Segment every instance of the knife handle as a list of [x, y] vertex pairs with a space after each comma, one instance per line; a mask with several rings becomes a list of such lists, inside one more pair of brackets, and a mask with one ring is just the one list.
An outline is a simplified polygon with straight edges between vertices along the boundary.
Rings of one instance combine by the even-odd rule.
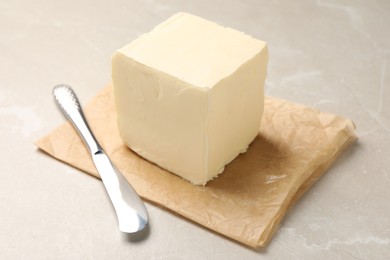
[[65, 84], [61, 84], [53, 87], [53, 95], [55, 99], [57, 105], [69, 121], [73, 124], [74, 128], [78, 131], [80, 135], [92, 154], [95, 154], [103, 150], [102, 149], [92, 132], [88, 124], [82, 111], [81, 105], [75, 93], [70, 86]]

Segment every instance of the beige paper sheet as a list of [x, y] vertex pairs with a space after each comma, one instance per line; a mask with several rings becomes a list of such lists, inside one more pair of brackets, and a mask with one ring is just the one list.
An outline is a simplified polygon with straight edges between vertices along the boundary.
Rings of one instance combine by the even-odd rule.
[[[246, 153], [241, 155], [232, 162], [218, 178], [208, 183], [205, 187], [195, 186], [180, 178], [139, 157], [122, 143], [117, 131], [116, 116], [112, 93], [112, 86], [107, 86], [85, 108], [85, 114], [97, 138], [114, 163], [143, 198], [175, 212], [218, 233], [254, 248], [266, 246], [270, 240], [287, 211], [315, 181], [321, 177], [327, 169], [347, 146], [356, 140], [355, 127], [350, 120], [331, 114], [323, 113], [317, 110], [274, 98], [266, 98], [264, 116], [259, 134]], [[81, 140], [69, 123], [67, 122], [36, 142], [37, 146], [52, 156], [94, 176], [99, 177], [90, 157]]]

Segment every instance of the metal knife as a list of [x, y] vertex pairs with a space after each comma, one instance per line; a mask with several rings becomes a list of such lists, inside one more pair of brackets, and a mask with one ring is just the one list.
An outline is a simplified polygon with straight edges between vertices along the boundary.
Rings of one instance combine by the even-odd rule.
[[84, 115], [79, 101], [76, 95], [70, 86], [63, 84], [54, 87], [53, 91], [53, 95], [57, 104], [60, 109], [69, 120], [82, 138], [89, 150], [96, 168], [97, 169], [116, 212], [120, 231], [127, 233], [133, 233], [141, 230], [148, 224], [148, 214], [144, 204], [136, 192], [110, 160], [101, 147], [89, 127]]

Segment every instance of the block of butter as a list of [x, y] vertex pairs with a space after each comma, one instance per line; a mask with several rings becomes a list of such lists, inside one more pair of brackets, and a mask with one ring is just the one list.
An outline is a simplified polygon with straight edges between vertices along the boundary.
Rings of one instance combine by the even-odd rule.
[[141, 156], [196, 185], [204, 185], [223, 171], [225, 166], [241, 153], [245, 151], [258, 133], [264, 105], [264, 84], [268, 59], [267, 44], [243, 33], [186, 13], [178, 13], [156, 27], [151, 31], [116, 51], [112, 59], [112, 76], [119, 131], [124, 143]]

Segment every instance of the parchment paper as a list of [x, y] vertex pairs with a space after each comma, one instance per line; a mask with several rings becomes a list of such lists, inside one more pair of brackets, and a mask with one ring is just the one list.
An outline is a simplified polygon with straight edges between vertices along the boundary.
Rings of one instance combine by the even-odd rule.
[[[208, 183], [205, 187], [195, 186], [180, 178], [139, 157], [123, 144], [118, 134], [112, 90], [112, 86], [107, 86], [85, 107], [85, 114], [98, 140], [114, 163], [143, 198], [175, 212], [218, 233], [252, 247], [263, 247], [267, 245], [287, 211], [316, 180], [320, 178], [331, 164], [347, 146], [356, 140], [354, 124], [349, 120], [336, 115], [321, 112], [317, 110], [283, 100], [267, 97], [260, 132], [245, 154], [241, 155], [232, 162], [218, 178]], [[81, 170], [94, 176], [99, 177], [90, 157], [80, 138], [70, 124], [67, 122], [36, 142], [36, 145], [48, 154]]]

